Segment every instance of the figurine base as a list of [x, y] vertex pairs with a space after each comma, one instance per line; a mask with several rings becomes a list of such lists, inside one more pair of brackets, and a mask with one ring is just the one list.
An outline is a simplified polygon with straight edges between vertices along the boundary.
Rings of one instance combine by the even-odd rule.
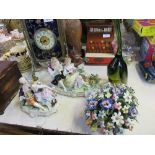
[[84, 97], [85, 96], [85, 92], [84, 88], [71, 90], [67, 90], [66, 92], [61, 88], [52, 84], [50, 84], [51, 87], [55, 87], [54, 91], [59, 94], [62, 95], [72, 97]]
[[39, 109], [32, 106], [23, 106], [21, 103], [21, 108], [23, 112], [27, 113], [29, 116], [33, 118], [36, 117], [40, 116], [45, 117], [49, 116], [57, 112], [58, 110], [57, 109], [58, 105], [55, 105], [53, 108], [52, 106], [50, 110], [46, 109], [48, 110], [46, 111], [39, 110]]
[[85, 92], [86, 92], [91, 89], [94, 90], [101, 88], [101, 84], [102, 85], [108, 82], [108, 80], [104, 79], [100, 79], [100, 81], [96, 84], [92, 84], [85, 86], [84, 86], [80, 88], [74, 89], [67, 88], [66, 87], [67, 91], [64, 91], [63, 88], [58, 87], [60, 86], [56, 86], [52, 84], [48, 85], [51, 87], [55, 87], [54, 91], [58, 94], [65, 96], [72, 97], [85, 97]]

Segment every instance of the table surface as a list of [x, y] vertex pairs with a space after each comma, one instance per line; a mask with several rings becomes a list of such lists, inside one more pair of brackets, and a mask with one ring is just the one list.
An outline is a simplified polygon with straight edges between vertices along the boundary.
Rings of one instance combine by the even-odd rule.
[[[85, 117], [84, 113], [85, 107], [85, 102], [86, 104], [85, 98], [81, 97], [77, 98], [74, 98], [58, 95], [57, 98], [59, 106], [58, 108], [58, 112], [50, 116], [46, 117], [37, 117], [33, 118], [20, 110], [18, 95], [17, 94], [5, 111], [4, 115], [0, 115], [0, 122], [3, 123], [14, 124], [32, 127], [40, 127], [46, 129], [56, 130], [63, 131], [80, 133], [85, 134], [93, 134], [85, 123]], [[155, 94], [154, 96], [155, 90], [155, 84], [145, 82], [141, 75], [136, 62], [132, 62], [128, 67], [128, 85], [134, 88], [137, 97], [139, 101], [139, 105], [138, 109], [139, 113], [137, 120], [139, 121], [135, 125], [133, 131], [125, 130], [125, 134], [129, 135], [134, 134], [134, 135], [147, 134], [155, 134]], [[85, 66], [86, 71], [96, 74], [98, 74], [105, 79], [107, 79], [107, 66]], [[37, 75], [42, 82], [46, 83], [50, 81], [50, 77], [47, 71], [43, 70], [37, 73]], [[24, 73], [24, 76], [31, 77], [29, 73]]]

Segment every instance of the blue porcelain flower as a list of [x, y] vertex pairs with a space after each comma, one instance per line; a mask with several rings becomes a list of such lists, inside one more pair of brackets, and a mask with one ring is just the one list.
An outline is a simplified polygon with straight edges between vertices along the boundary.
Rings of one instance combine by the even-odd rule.
[[89, 110], [96, 110], [96, 105], [97, 107], [98, 101], [97, 100], [93, 98], [93, 99], [86, 100], [88, 101], [88, 105], [87, 106]]
[[113, 100], [108, 98], [109, 99], [104, 99], [100, 102], [100, 106], [106, 110], [111, 109], [113, 106]]
[[138, 113], [138, 112], [135, 106], [131, 107], [129, 109], [129, 117], [132, 118], [136, 117]]

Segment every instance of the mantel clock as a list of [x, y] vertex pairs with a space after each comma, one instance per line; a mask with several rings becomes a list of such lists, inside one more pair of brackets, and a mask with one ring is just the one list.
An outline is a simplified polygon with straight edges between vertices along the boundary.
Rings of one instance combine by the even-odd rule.
[[27, 43], [30, 49], [30, 52], [35, 64], [38, 62], [46, 62], [50, 60], [52, 58], [50, 57], [55, 57], [59, 58], [65, 55], [65, 34], [62, 27], [61, 22], [62, 24], [61, 20], [51, 19], [25, 19], [27, 20], [23, 20], [24, 33], [26, 38]]

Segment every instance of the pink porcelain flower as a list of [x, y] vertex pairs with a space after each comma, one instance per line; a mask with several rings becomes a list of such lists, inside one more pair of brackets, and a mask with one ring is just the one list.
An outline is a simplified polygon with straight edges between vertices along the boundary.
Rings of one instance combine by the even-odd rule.
[[118, 110], [120, 110], [122, 108], [121, 103], [122, 102], [117, 102], [114, 104], [114, 108]]

